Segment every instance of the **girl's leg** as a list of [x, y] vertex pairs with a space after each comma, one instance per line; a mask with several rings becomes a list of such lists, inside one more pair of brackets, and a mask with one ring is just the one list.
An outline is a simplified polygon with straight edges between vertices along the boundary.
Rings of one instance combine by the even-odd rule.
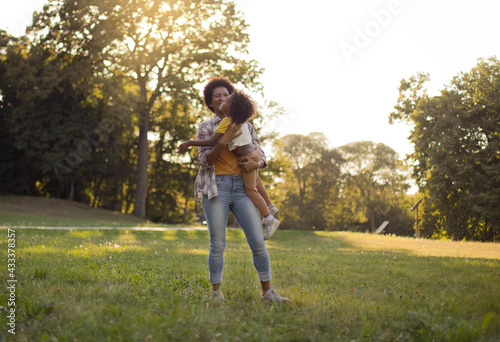
[[264, 199], [267, 206], [270, 206], [272, 203], [268, 194], [265, 188], [262, 183], [257, 170], [257, 174], [256, 185], [257, 189], [262, 198]]
[[[258, 209], [260, 213], [264, 218], [270, 215], [270, 212], [266, 202], [257, 189], [257, 180], [259, 179], [258, 174], [258, 169], [250, 172], [246, 172], [242, 169], [242, 175], [243, 181], [245, 188], [247, 194]], [[260, 160], [260, 153], [257, 149], [255, 151], [245, 156], [258, 161]]]
[[269, 216], [270, 212], [268, 207], [264, 199], [260, 194], [256, 186], [256, 180], [258, 179], [257, 170], [253, 170], [255, 171], [249, 172], [242, 171], [242, 176], [247, 195], [255, 205], [258, 209], [260, 213], [263, 217]]
[[269, 210], [271, 215], [275, 216], [279, 211], [279, 209], [273, 204], [272, 203], [270, 198], [265, 188], [262, 183], [260, 178], [257, 173], [257, 189], [259, 193], [263, 198], [264, 199]]

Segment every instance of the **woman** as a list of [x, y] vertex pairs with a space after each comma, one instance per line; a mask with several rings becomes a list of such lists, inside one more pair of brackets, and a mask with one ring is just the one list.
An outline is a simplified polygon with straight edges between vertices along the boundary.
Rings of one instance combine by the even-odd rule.
[[[266, 301], [279, 302], [285, 302], [289, 300], [280, 296], [271, 288], [271, 272], [269, 256], [263, 235], [262, 226], [258, 210], [246, 193], [242, 179], [240, 167], [249, 172], [267, 166], [266, 159], [257, 137], [255, 130], [251, 127], [252, 142], [261, 150], [261, 160], [257, 162], [249, 158], [238, 159], [228, 148], [228, 143], [235, 138], [241, 125], [231, 124], [217, 144], [210, 146], [200, 146], [198, 150], [200, 169], [195, 184], [195, 195], [198, 202], [202, 202], [207, 221], [210, 239], [210, 247], [208, 261], [210, 279], [213, 289], [212, 298], [213, 302], [223, 302], [224, 298], [220, 290], [224, 260], [224, 253], [226, 242], [226, 223], [230, 209], [245, 234], [253, 255], [253, 261], [261, 282], [262, 291], [261, 298]], [[204, 89], [204, 100], [209, 109], [217, 115], [213, 118], [201, 124], [197, 132], [197, 140], [205, 140], [211, 137], [224, 115], [220, 108], [225, 99], [234, 91], [234, 87], [226, 77], [214, 77], [209, 80]]]

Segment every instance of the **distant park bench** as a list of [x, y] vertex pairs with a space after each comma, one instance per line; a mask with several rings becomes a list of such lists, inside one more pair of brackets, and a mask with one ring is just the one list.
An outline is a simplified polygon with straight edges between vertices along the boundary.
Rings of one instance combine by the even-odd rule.
[[375, 233], [378, 234], [380, 234], [385, 228], [389, 223], [389, 221], [384, 221], [379, 227], [376, 231]]

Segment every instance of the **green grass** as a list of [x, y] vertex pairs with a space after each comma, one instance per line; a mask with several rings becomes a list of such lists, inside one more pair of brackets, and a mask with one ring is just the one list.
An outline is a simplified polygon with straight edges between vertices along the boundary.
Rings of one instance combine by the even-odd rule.
[[24, 196], [0, 195], [0, 226], [56, 227], [133, 227], [156, 226], [174, 226], [176, 225], [155, 224], [129, 214], [123, 214], [118, 212], [92, 207], [78, 202], [60, 199]]
[[[148, 231], [129, 229], [37, 229], [15, 228], [16, 280], [16, 336], [8, 333], [8, 262], [0, 262], [4, 269], [0, 271], [0, 341], [351, 341], [500, 341], [500, 244], [438, 241], [344, 232], [279, 231], [267, 242], [273, 270], [273, 288], [291, 299], [290, 304], [278, 306], [261, 303], [259, 281], [251, 260], [251, 254], [241, 229], [229, 229], [222, 289], [226, 299], [223, 306], [212, 306], [209, 301], [210, 287], [207, 268], [208, 234], [206, 230], [182, 230]], [[120, 227], [149, 225], [131, 216], [80, 206], [68, 201], [2, 196], [0, 202], [0, 226], [58, 226]], [[0, 229], [0, 259], [7, 261], [8, 229]], [[6, 224], [5, 217], [13, 217]]]
[[[431, 241], [353, 233], [279, 231], [268, 243], [272, 263], [275, 289], [291, 299], [291, 303], [283, 306], [266, 305], [259, 300], [259, 284], [247, 244], [241, 231], [234, 228], [228, 231], [223, 288], [226, 300], [223, 307], [209, 305], [209, 285], [207, 278], [208, 231], [70, 230], [16, 229], [16, 265], [18, 313], [15, 338], [6, 332], [6, 311], [0, 317], [2, 331], [8, 340], [35, 341], [286, 341], [492, 341], [500, 339], [500, 245], [492, 244]], [[6, 258], [7, 230], [2, 228], [0, 235], [2, 258]], [[7, 295], [6, 287], [2, 286], [1, 306], [6, 307]], [[7, 284], [7, 269], [0, 276], [1, 285]]]

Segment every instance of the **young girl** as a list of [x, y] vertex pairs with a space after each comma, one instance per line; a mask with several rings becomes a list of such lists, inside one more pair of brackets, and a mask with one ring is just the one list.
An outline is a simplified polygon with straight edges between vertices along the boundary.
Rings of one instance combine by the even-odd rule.
[[[195, 140], [184, 142], [179, 146], [181, 154], [190, 146], [209, 146], [214, 145], [225, 132], [231, 122], [238, 124], [244, 124], [255, 117], [257, 113], [255, 103], [250, 96], [239, 90], [236, 90], [222, 102], [220, 109], [226, 116], [219, 124], [211, 138], [206, 140]], [[266, 191], [262, 184], [258, 175], [258, 169], [247, 173], [242, 168], [242, 177], [246, 192], [248, 196], [259, 210], [260, 214], [264, 217], [263, 222], [265, 230], [264, 240], [269, 239], [276, 231], [280, 223], [273, 215], [279, 211], [270, 201]], [[229, 150], [233, 152], [238, 158], [250, 158], [256, 161], [260, 161], [260, 152], [252, 143], [250, 132], [246, 124], [241, 126], [240, 130], [241, 134], [234, 139], [228, 144]]]

